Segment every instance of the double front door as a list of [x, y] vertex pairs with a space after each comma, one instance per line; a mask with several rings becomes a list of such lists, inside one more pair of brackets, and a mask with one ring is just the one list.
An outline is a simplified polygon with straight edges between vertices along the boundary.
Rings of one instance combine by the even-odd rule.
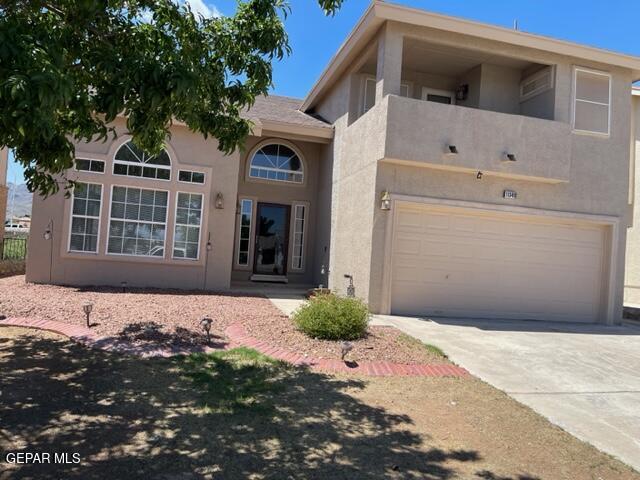
[[261, 275], [273, 275], [282, 276], [286, 275], [290, 217], [290, 206], [277, 204], [263, 203], [257, 203], [257, 214], [254, 263], [254, 273]]

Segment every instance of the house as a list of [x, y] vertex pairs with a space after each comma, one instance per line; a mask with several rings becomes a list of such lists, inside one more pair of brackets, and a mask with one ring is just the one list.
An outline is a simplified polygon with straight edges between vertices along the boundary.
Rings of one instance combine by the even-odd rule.
[[640, 78], [640, 58], [376, 1], [372, 3], [304, 100], [273, 96], [260, 99], [247, 115], [257, 124], [244, 149], [225, 157], [215, 144], [176, 124], [161, 156], [150, 157], [130, 144], [123, 120], [117, 120], [118, 140], [77, 145], [76, 177], [80, 183], [70, 198], [34, 199], [27, 281], [78, 285], [99, 284], [218, 289], [254, 282], [284, 282], [301, 286], [322, 284], [342, 294], [352, 280], [357, 295], [369, 302], [372, 311], [381, 313], [615, 323], [622, 317], [626, 235], [632, 216], [630, 161], [631, 83]]
[[[632, 227], [628, 229], [626, 260], [625, 285], [624, 303], [640, 308], [640, 212], [637, 207], [633, 210], [633, 216]], [[640, 150], [640, 87], [634, 87], [632, 90], [632, 121], [631, 125], [632, 137], [633, 142], [631, 152], [631, 178], [635, 180], [632, 184], [630, 191], [630, 201], [636, 207], [640, 200]]]
[[[8, 193], [7, 181], [8, 161], [8, 149], [0, 149], [0, 219], [4, 219], [6, 214], [7, 203]], [[0, 228], [0, 244], [2, 244], [4, 236], [4, 228]]]

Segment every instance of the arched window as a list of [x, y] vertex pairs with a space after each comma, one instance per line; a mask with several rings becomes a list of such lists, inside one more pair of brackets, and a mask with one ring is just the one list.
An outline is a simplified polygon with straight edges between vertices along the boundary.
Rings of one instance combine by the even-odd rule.
[[121, 146], [117, 151], [114, 157], [113, 174], [134, 177], [140, 177], [152, 179], [166, 180], [170, 180], [171, 174], [171, 159], [164, 148], [159, 155], [155, 156], [148, 155], [133, 144], [133, 142], [129, 141]]
[[251, 159], [249, 177], [253, 178], [284, 182], [295, 183], [299, 184], [303, 183], [303, 165], [302, 161], [296, 153], [290, 148], [285, 145], [277, 143], [273, 143], [264, 146], [257, 150]]

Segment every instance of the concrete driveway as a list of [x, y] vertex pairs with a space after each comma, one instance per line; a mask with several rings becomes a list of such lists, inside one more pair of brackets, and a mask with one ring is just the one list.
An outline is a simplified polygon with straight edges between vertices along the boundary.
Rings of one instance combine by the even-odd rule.
[[502, 390], [520, 402], [527, 405], [573, 435], [620, 459], [640, 471], [640, 326], [610, 327], [587, 325], [513, 321], [422, 319], [378, 315], [373, 318], [374, 324], [393, 325], [408, 334], [442, 348], [453, 361], [485, 381]]

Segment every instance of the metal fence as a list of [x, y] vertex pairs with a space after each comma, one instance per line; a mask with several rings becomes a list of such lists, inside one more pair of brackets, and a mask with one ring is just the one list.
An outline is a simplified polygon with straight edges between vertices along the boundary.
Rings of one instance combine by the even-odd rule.
[[11, 237], [0, 240], [0, 260], [25, 260], [27, 255], [27, 238], [12, 238]]

